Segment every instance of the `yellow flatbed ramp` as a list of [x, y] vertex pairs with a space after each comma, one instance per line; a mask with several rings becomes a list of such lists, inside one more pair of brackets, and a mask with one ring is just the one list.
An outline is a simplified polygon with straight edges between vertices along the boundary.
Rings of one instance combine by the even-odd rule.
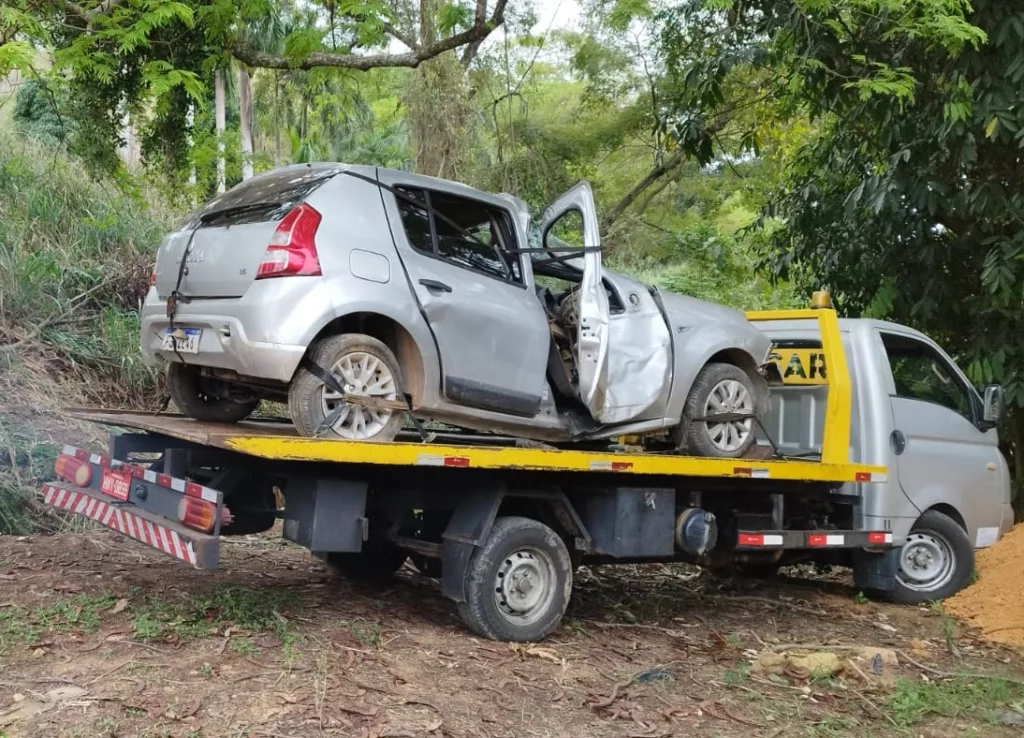
[[265, 459], [294, 462], [337, 463], [411, 467], [449, 467], [496, 470], [520, 470], [562, 472], [603, 472], [615, 474], [721, 478], [748, 478], [784, 481], [837, 483], [854, 482], [886, 482], [887, 468], [847, 463], [832, 463], [811, 459], [778, 460], [738, 459], [716, 459], [657, 453], [623, 453], [603, 451], [524, 448], [504, 446], [394, 442], [380, 443], [308, 438], [299, 436], [291, 426], [282, 423], [250, 421], [230, 425], [196, 421], [179, 415], [97, 410], [75, 410], [69, 412], [77, 418], [119, 428], [162, 435], [209, 447], [223, 449]]

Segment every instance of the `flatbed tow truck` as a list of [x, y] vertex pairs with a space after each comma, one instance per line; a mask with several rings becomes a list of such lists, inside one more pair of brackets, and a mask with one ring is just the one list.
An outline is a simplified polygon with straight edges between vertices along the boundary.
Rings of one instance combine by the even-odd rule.
[[769, 436], [773, 420], [765, 425], [757, 459], [712, 459], [642, 451], [625, 442], [605, 447], [560, 449], [523, 446], [514, 439], [441, 432], [428, 441], [356, 442], [299, 437], [287, 423], [254, 420], [233, 425], [203, 423], [175, 415], [103, 410], [71, 410], [76, 417], [115, 428], [107, 455], [67, 446], [56, 460], [57, 480], [41, 491], [47, 504], [83, 516], [198, 568], [217, 567], [221, 536], [265, 532], [281, 517], [285, 539], [303, 546], [350, 578], [385, 580], [409, 558], [422, 573], [439, 578], [444, 595], [455, 601], [469, 629], [491, 639], [537, 642], [557, 627], [570, 596], [573, 571], [578, 564], [683, 560], [713, 567], [778, 565], [786, 553], [811, 550], [852, 565], [863, 586], [885, 587], [887, 553], [898, 543], [890, 526], [865, 527], [859, 489], [888, 481], [885, 466], [850, 463], [851, 382], [836, 314], [828, 309], [748, 313], [751, 321], [814, 321], [821, 344], [807, 360], [829, 367], [812, 380], [803, 372], [785, 391], [826, 391], [819, 447], [813, 455], [785, 456]]

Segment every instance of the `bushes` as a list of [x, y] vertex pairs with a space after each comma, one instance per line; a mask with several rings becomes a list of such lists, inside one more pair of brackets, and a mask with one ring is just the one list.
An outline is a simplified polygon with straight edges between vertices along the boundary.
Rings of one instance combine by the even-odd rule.
[[157, 245], [170, 224], [170, 214], [163, 206], [136, 193], [127, 194], [109, 182], [94, 182], [78, 164], [59, 150], [0, 130], [0, 533], [25, 533], [40, 523], [51, 529], [61, 522], [45, 515], [36, 501], [39, 483], [52, 477], [52, 466], [58, 444], [70, 424], [60, 409], [83, 404], [130, 407], [153, 406], [161, 397], [157, 376], [142, 364], [139, 346], [138, 306], [148, 287], [148, 278]]

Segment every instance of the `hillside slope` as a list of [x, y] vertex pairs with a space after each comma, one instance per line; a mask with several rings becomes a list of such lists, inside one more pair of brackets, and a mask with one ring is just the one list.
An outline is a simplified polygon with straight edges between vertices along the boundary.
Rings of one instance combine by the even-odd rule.
[[156, 405], [162, 395], [157, 376], [142, 364], [138, 348], [138, 305], [146, 290], [155, 248], [173, 215], [166, 207], [143, 192], [127, 195], [111, 182], [96, 182], [75, 162], [56, 150], [0, 129], [0, 533], [25, 531], [29, 526], [25, 505], [32, 485], [49, 472], [55, 445], [73, 435], [94, 430], [75, 427], [59, 410], [77, 405], [100, 404], [109, 407], [144, 407]]

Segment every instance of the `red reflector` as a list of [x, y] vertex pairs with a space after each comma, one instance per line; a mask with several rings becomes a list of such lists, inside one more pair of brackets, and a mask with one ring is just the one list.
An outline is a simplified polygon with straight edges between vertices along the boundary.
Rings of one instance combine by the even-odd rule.
[[257, 269], [256, 279], [289, 276], [317, 276], [322, 274], [315, 242], [315, 236], [322, 218], [319, 212], [304, 202], [291, 211], [280, 223], [272, 236], [263, 258]]
[[869, 532], [868, 537], [868, 542], [874, 544], [882, 544], [886, 543], [886, 532]]
[[131, 465], [128, 469], [132, 477], [137, 478], [144, 478], [145, 471], [142, 467]]
[[855, 475], [856, 482], [871, 482], [871, 474], [866, 472], [857, 472]]
[[185, 487], [185, 494], [197, 498], [202, 498], [202, 486], [193, 482], [186, 482]]
[[827, 545], [827, 536], [823, 534], [813, 534], [808, 536], [808, 545], [813, 546], [823, 546]]
[[88, 463], [72, 456], [64, 454], [59, 454], [55, 462], [55, 472], [58, 477], [68, 482], [80, 487], [88, 486], [92, 479], [92, 468]]
[[470, 459], [467, 457], [460, 457], [444, 457], [444, 466], [449, 467], [470, 467]]
[[761, 534], [757, 534], [739, 533], [738, 538], [738, 544], [742, 546], [760, 546], [764, 545], [764, 536]]
[[169, 475], [163, 474], [157, 474], [157, 484], [163, 487], [170, 488], [172, 485], [172, 479]]
[[612, 461], [612, 471], [626, 471], [632, 469], [634, 463], [630, 462], [618, 462]]

